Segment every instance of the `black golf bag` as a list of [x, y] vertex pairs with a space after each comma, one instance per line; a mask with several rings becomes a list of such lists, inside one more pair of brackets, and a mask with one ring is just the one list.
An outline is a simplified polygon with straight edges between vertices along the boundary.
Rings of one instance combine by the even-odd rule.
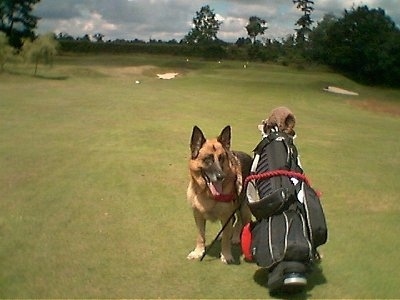
[[268, 280], [268, 288], [273, 291], [283, 288], [304, 287], [307, 282], [306, 275], [313, 262], [318, 256], [317, 247], [327, 242], [327, 227], [322, 207], [318, 196], [305, 177], [299, 161], [297, 150], [293, 142], [293, 137], [285, 133], [275, 130], [264, 137], [254, 150], [254, 155], [251, 174], [246, 180], [246, 191], [250, 209], [257, 220], [245, 226], [242, 235], [242, 249], [246, 259], [255, 261], [259, 266], [267, 269], [269, 273]]

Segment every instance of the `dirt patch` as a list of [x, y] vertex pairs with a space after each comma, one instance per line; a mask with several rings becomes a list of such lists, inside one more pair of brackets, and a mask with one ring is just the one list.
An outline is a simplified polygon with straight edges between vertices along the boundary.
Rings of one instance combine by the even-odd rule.
[[396, 103], [381, 101], [371, 99], [367, 99], [365, 100], [349, 100], [347, 101], [350, 105], [366, 110], [374, 112], [386, 114], [399, 117], [400, 115], [400, 103]]
[[133, 75], [140, 75], [144, 74], [149, 71], [157, 68], [156, 66], [148, 65], [144, 65], [140, 66], [136, 66], [120, 67], [115, 67], [99, 68], [99, 71], [110, 76], [123, 77], [130, 77]]
[[181, 74], [181, 72], [179, 73], [168, 71], [162, 70], [158, 67], [151, 65], [144, 65], [140, 66], [116, 67], [100, 67], [95, 69], [101, 74], [114, 77], [127, 77], [134, 78], [138, 76], [154, 77], [162, 79], [172, 79]]

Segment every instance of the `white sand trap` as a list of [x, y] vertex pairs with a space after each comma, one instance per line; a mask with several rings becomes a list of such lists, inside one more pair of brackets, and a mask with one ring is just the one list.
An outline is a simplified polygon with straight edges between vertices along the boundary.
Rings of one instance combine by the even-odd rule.
[[176, 76], [180, 74], [178, 73], [165, 73], [163, 74], [157, 74], [158, 78], [161, 79], [172, 79], [176, 77]]
[[340, 88], [332, 86], [329, 86], [325, 88], [322, 90], [329, 92], [340, 94], [349, 95], [358, 96], [359, 94], [355, 92], [350, 91]]

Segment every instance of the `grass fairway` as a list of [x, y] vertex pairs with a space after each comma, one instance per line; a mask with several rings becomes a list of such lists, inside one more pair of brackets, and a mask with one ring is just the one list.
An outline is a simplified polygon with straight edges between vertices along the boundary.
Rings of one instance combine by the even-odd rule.
[[[365, 87], [336, 74], [317, 70], [298, 70], [274, 65], [252, 64], [244, 70], [242, 62], [221, 62], [186, 61], [180, 58], [141, 56], [59, 56], [53, 68], [39, 68], [40, 77], [32, 77], [33, 67], [21, 65], [7, 65], [0, 77], [0, 298], [266, 298], [271, 297], [263, 284], [267, 277], [256, 265], [243, 262], [228, 266], [221, 264], [215, 250], [201, 262], [185, 260], [194, 245], [196, 231], [189, 206], [185, 198], [188, 176], [187, 165], [190, 133], [194, 124], [200, 126], [208, 136], [215, 136], [229, 123], [233, 129], [233, 148], [250, 152], [260, 139], [256, 126], [274, 106], [288, 105], [297, 115], [297, 144], [305, 171], [315, 187], [323, 193], [322, 199], [329, 227], [329, 242], [321, 247], [323, 262], [310, 279], [310, 289], [297, 298], [400, 298], [399, 223], [400, 117], [400, 91]], [[321, 90], [327, 85], [334, 85], [359, 92], [359, 97], [330, 94]], [[158, 80], [154, 74], [169, 71], [181, 73], [175, 80]], [[212, 240], [219, 229], [218, 224], [209, 224], [208, 241]]]

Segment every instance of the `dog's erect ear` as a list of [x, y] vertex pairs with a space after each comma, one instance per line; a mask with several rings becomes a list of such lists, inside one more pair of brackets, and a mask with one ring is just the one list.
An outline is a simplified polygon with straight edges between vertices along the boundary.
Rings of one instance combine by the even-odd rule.
[[195, 126], [194, 125], [192, 133], [190, 143], [191, 155], [192, 159], [195, 159], [197, 157], [202, 146], [206, 141], [206, 140], [203, 133], [199, 127]]
[[228, 150], [230, 149], [231, 143], [231, 127], [228, 125], [223, 129], [217, 139], [223, 146], [225, 148]]

